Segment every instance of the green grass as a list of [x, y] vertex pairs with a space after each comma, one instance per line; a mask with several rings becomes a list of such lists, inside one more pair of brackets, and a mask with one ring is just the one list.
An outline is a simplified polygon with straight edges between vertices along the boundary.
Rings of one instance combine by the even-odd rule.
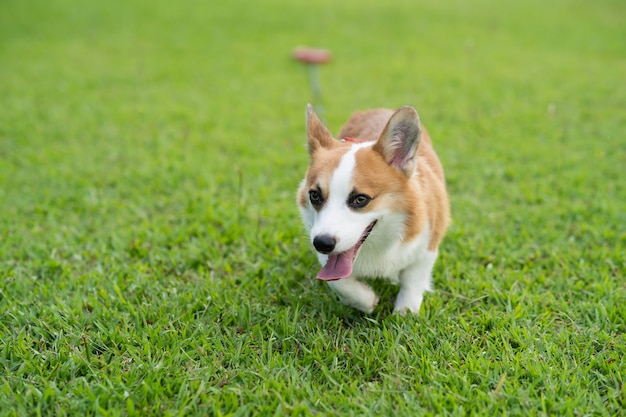
[[[78, 2], [66, 0], [6, 0], [0, 3], [0, 415], [470, 415], [626, 415], [626, 111], [626, 34], [624, 1], [377, 1], [191, 1]], [[326, 122], [334, 132], [355, 108], [417, 106], [446, 169], [454, 219], [435, 270], [436, 292], [427, 295], [418, 318], [391, 315], [395, 287], [376, 282], [383, 301], [370, 317], [343, 306], [315, 276], [317, 266], [294, 204], [295, 190], [306, 167], [304, 109], [310, 95], [305, 69], [290, 59], [291, 48], [303, 44], [331, 48], [335, 60], [321, 70]]]

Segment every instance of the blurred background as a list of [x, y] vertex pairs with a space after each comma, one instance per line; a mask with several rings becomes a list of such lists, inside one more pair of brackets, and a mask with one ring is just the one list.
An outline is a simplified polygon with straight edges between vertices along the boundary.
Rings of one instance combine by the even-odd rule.
[[[308, 162], [304, 149], [304, 108], [312, 98], [306, 68], [290, 56], [295, 46], [304, 45], [329, 49], [333, 60], [319, 69], [326, 123], [334, 133], [355, 109], [409, 105], [417, 107], [446, 168], [456, 220], [452, 233], [470, 233], [479, 240], [484, 228], [512, 224], [523, 232], [525, 222], [559, 222], [555, 216], [574, 224], [583, 215], [593, 231], [597, 218], [618, 218], [620, 211], [611, 196], [624, 194], [615, 168], [624, 162], [625, 55], [624, 3], [608, 0], [592, 3], [574, 0], [540, 1], [343, 1], [293, 2], [284, 0], [242, 1], [76, 1], [4, 0], [0, 6], [0, 166], [3, 228], [6, 251], [14, 258], [48, 258], [53, 248], [70, 253], [81, 252], [73, 246], [82, 241], [92, 255], [107, 247], [158, 247], [163, 240], [192, 246], [180, 250], [200, 263], [220, 264], [225, 252], [234, 253], [253, 237], [261, 237], [261, 246], [301, 242], [301, 231], [292, 196]], [[541, 237], [540, 227], [529, 246], [553, 241], [554, 236]], [[598, 217], [589, 215], [589, 200], [593, 202]], [[211, 243], [193, 245], [193, 236]]]
[[[626, 140], [626, 2], [622, 0], [341, 0], [296, 1], [284, 0], [110, 0], [0, 0], [0, 410], [18, 414], [206, 414], [252, 413], [304, 415], [379, 412], [452, 414], [484, 409], [486, 414], [619, 414], [623, 408], [626, 242]], [[338, 303], [327, 287], [312, 277], [319, 270], [295, 205], [295, 191], [309, 163], [305, 147], [305, 105], [313, 100], [306, 67], [291, 56], [298, 45], [328, 49], [333, 60], [319, 68], [325, 122], [334, 133], [357, 108], [416, 106], [445, 168], [454, 217], [434, 271], [435, 293], [427, 297], [418, 319], [391, 316], [395, 288], [382, 287], [380, 308], [366, 317]]]

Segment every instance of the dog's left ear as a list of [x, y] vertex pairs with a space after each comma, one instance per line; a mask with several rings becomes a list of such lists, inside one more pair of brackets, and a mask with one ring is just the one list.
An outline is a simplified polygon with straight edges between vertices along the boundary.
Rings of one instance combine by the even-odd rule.
[[390, 118], [383, 132], [375, 144], [373, 149], [383, 156], [389, 165], [400, 170], [408, 177], [412, 176], [415, 170], [417, 162], [417, 151], [421, 136], [421, 123], [417, 112], [412, 106], [404, 106], [397, 110]]
[[312, 156], [317, 149], [322, 148], [330, 148], [334, 144], [335, 140], [330, 132], [318, 117], [314, 110], [312, 105], [308, 103], [306, 115], [307, 135], [307, 142], [309, 154]]

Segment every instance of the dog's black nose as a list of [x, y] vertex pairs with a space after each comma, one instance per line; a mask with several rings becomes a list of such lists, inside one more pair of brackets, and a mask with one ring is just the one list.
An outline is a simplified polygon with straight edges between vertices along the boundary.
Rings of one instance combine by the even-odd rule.
[[329, 235], [318, 235], [313, 239], [313, 244], [317, 251], [324, 254], [328, 254], [333, 251], [336, 244], [336, 239]]

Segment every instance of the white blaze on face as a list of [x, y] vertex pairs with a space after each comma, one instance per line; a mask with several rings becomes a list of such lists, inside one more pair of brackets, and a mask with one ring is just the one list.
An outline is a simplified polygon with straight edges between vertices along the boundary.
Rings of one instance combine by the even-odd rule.
[[358, 243], [366, 229], [375, 218], [375, 213], [367, 212], [359, 212], [348, 207], [347, 203], [349, 198], [354, 190], [353, 178], [355, 174], [356, 162], [355, 154], [360, 149], [372, 145], [372, 143], [354, 144], [347, 153], [343, 155], [328, 184], [328, 195], [326, 203], [317, 214], [312, 227], [310, 236], [312, 241], [316, 236], [329, 235], [336, 239], [335, 253], [341, 253], [349, 250]]

